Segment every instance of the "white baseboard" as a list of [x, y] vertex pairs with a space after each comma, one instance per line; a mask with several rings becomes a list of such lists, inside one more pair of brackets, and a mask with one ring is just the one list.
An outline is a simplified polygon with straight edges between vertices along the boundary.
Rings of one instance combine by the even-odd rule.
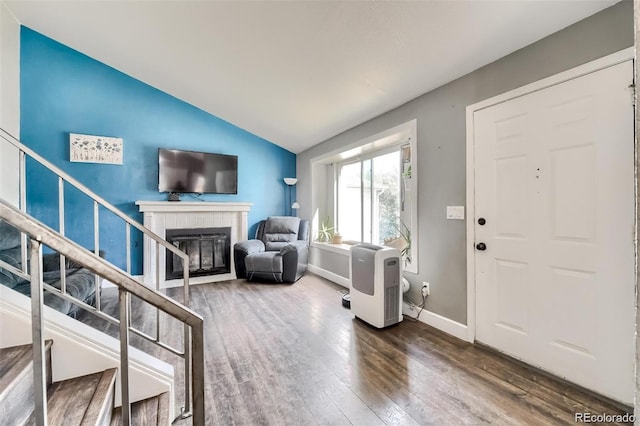
[[[467, 329], [467, 326], [432, 312], [425, 309], [422, 311], [418, 320], [435, 328], [462, 340], [473, 343], [473, 340], [469, 340]], [[408, 303], [403, 302], [403, 314], [413, 317], [415, 317], [419, 311], [411, 308]]]
[[319, 267], [315, 265], [309, 264], [308, 269], [309, 271], [326, 279], [342, 286], [350, 290], [351, 284], [350, 280], [340, 275], [336, 274], [332, 272]]

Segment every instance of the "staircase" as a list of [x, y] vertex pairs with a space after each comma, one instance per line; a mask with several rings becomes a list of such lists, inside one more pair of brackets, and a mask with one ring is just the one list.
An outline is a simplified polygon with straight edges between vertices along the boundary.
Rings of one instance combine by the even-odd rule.
[[[30, 315], [32, 344], [0, 349], [0, 425], [28, 424], [47, 425], [169, 424], [174, 401], [167, 393], [151, 399], [132, 403], [130, 392], [129, 338], [132, 333], [181, 358], [184, 370], [184, 389], [180, 418], [191, 417], [194, 426], [205, 425], [203, 318], [189, 308], [189, 267], [183, 267], [183, 305], [159, 292], [159, 261], [155, 265], [156, 287], [151, 289], [131, 276], [132, 250], [131, 232], [140, 232], [146, 243], [154, 244], [156, 254], [171, 252], [187, 266], [189, 257], [167, 241], [150, 231], [78, 181], [30, 149], [0, 128], [0, 143], [8, 144], [17, 150], [19, 171], [19, 201], [17, 207], [0, 198], [0, 219], [21, 232], [20, 265], [0, 259], [0, 268], [30, 283], [31, 305]], [[113, 368], [78, 378], [52, 383], [51, 340], [45, 341], [45, 325], [43, 297], [45, 291], [117, 326], [119, 330], [120, 363], [117, 370]], [[54, 229], [27, 214], [27, 164], [39, 164], [53, 174], [58, 183], [58, 226]], [[93, 223], [94, 247], [89, 251], [65, 235], [65, 190], [70, 186], [91, 200], [93, 208], [86, 220]], [[173, 345], [161, 340], [159, 324], [154, 335], [147, 334], [134, 327], [131, 320], [131, 300], [133, 296], [155, 309], [157, 324], [162, 313], [182, 323], [182, 345]], [[126, 268], [122, 269], [100, 257], [101, 212], [105, 212], [120, 221], [125, 232], [122, 251], [126, 258]], [[88, 303], [73, 296], [67, 291], [65, 270], [66, 258], [92, 272], [95, 300]], [[60, 289], [43, 281], [43, 249], [58, 252], [60, 259]], [[101, 283], [104, 279], [118, 287], [118, 314], [115, 318], [101, 310]], [[122, 407], [114, 411], [115, 376], [118, 376]], [[110, 219], [109, 230], [114, 226]]]
[[[95, 425], [121, 425], [121, 407], [114, 408], [116, 369], [112, 368], [96, 373], [53, 383], [51, 381], [51, 351], [52, 341], [48, 339], [45, 343], [45, 363], [47, 367], [47, 387], [48, 423], [52, 425], [78, 426]], [[32, 344], [0, 349], [0, 417], [2, 425], [35, 425], [33, 387], [33, 351]], [[133, 404], [131, 408], [131, 423], [135, 425], [161, 425], [165, 426], [169, 424], [169, 397], [167, 392], [155, 397]]]

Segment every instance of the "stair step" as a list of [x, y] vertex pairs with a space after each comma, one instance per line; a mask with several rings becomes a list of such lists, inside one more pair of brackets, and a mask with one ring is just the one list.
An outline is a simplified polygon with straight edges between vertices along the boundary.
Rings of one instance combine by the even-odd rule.
[[117, 369], [113, 368], [104, 371], [99, 382], [93, 397], [83, 419], [82, 426], [103, 425], [109, 425], [113, 413], [115, 392], [115, 385]]
[[[24, 345], [0, 349], [0, 418], [4, 424], [21, 424], [25, 422], [33, 411], [34, 404], [33, 389], [33, 359], [32, 344]], [[51, 384], [51, 351], [52, 341], [48, 339], [45, 343], [46, 384]]]
[[[48, 393], [48, 424], [53, 425], [77, 426], [94, 425], [106, 425], [110, 423], [113, 410], [113, 402], [115, 387], [116, 369], [109, 369], [101, 372], [53, 383], [50, 387]], [[33, 414], [26, 423], [30, 425], [36, 423]]]
[[[166, 392], [156, 396], [131, 404], [131, 425], [154, 426], [158, 425], [167, 426], [171, 423], [169, 416], [170, 410], [170, 404], [169, 393]], [[121, 423], [121, 418], [122, 414], [121, 407], [117, 407], [114, 411], [110, 426], [119, 426]]]

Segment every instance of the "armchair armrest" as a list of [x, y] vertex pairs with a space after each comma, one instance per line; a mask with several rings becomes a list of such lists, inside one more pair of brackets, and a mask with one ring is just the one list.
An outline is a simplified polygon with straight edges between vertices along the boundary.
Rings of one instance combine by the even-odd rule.
[[234, 246], [234, 260], [235, 270], [237, 278], [246, 278], [247, 276], [246, 272], [245, 259], [248, 255], [265, 251], [265, 244], [260, 240], [254, 239], [236, 243]]
[[307, 247], [307, 242], [302, 240], [297, 240], [291, 242], [284, 246], [280, 249], [280, 255], [285, 255], [291, 252], [297, 252]]
[[293, 241], [281, 248], [279, 255], [282, 256], [283, 266], [283, 282], [294, 282], [302, 276], [307, 269], [308, 261], [308, 242], [301, 240]]
[[261, 240], [253, 239], [254, 240], [249, 240], [236, 243], [234, 246], [234, 251], [237, 252], [239, 251], [247, 255], [266, 251], [265, 250], [265, 244]]

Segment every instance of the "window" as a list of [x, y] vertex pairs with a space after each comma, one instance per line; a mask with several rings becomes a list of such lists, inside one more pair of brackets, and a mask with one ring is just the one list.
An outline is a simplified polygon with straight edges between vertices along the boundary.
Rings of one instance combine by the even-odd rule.
[[385, 241], [399, 236], [401, 196], [401, 147], [396, 147], [390, 152], [374, 154], [368, 158], [338, 165], [338, 181], [337, 226], [344, 240], [377, 244], [384, 244]]
[[[312, 232], [316, 241], [324, 241], [319, 231], [327, 227], [340, 233], [344, 242], [349, 243], [362, 242], [397, 247], [403, 254], [403, 265], [406, 272], [418, 273], [418, 241], [411, 235], [417, 235], [417, 180], [416, 173], [417, 121], [413, 120], [353, 143], [345, 145], [329, 153], [311, 160], [312, 176]], [[317, 244], [316, 248], [347, 254], [349, 248]]]

